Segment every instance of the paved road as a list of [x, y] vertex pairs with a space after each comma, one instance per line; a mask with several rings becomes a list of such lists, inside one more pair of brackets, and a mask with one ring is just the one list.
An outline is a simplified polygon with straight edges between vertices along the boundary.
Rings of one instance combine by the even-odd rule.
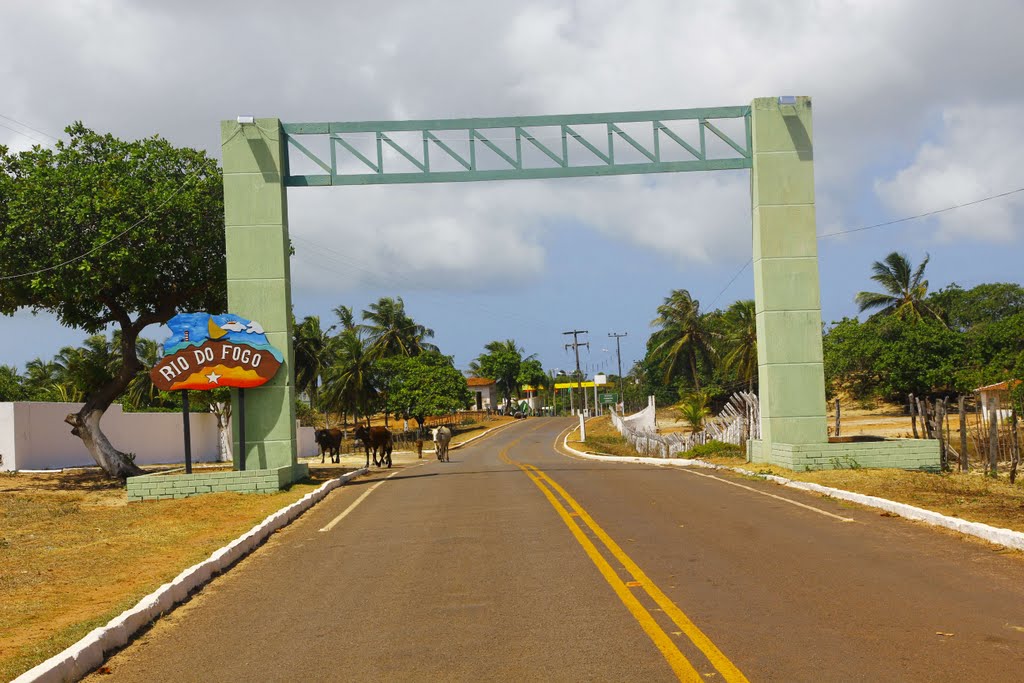
[[428, 461], [347, 484], [108, 662], [111, 674], [92, 676], [101, 681], [671, 681], [1020, 681], [1024, 676], [1024, 559], [957, 536], [866, 510], [733, 475], [578, 460], [555, 453], [551, 444], [570, 421], [532, 418], [451, 454], [451, 463]]

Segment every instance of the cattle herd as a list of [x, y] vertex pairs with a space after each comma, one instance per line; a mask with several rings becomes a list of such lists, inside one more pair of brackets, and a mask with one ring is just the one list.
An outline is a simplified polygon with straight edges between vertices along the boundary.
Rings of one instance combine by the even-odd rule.
[[[366, 468], [370, 466], [371, 450], [373, 463], [376, 467], [392, 466], [392, 453], [394, 445], [394, 438], [392, 433], [387, 427], [358, 425], [352, 436], [361, 442], [366, 452]], [[326, 456], [330, 455], [332, 463], [340, 463], [340, 452], [345, 432], [336, 428], [316, 430], [314, 434], [315, 441], [319, 447], [321, 456], [321, 463], [325, 462]], [[452, 433], [450, 427], [442, 426], [431, 430], [432, 438], [434, 442], [437, 459], [443, 462], [450, 462], [448, 454]]]

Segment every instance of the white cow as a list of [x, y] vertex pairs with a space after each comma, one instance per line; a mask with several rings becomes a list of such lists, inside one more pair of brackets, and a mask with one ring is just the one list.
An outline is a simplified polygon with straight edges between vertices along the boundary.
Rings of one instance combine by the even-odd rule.
[[432, 438], [434, 442], [436, 454], [439, 461], [450, 461], [448, 456], [449, 446], [452, 435], [451, 430], [446, 426], [442, 426], [437, 428], [432, 429]]

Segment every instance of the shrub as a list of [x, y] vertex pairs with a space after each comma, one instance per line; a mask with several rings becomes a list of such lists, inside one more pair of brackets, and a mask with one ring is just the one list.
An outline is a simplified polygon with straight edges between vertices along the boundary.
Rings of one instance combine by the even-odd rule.
[[688, 451], [680, 454], [683, 457], [709, 457], [713, 456], [724, 457], [745, 457], [745, 453], [741, 447], [735, 445], [713, 440], [705, 444], [696, 446]]

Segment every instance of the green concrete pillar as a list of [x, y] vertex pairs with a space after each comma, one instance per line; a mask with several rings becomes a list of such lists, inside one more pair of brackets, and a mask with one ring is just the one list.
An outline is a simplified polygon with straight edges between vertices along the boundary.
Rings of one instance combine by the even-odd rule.
[[772, 443], [799, 444], [827, 444], [820, 299], [815, 217], [811, 107], [811, 98], [799, 97], [794, 104], [780, 104], [778, 98], [756, 98], [752, 104], [752, 141], [753, 161], [751, 179], [754, 272], [762, 435], [764, 446], [770, 451]]
[[[228, 311], [259, 322], [264, 328], [268, 341], [284, 354], [284, 363], [272, 380], [263, 386], [247, 390], [245, 396], [246, 470], [273, 469], [295, 465], [297, 461], [289, 256], [290, 252], [284, 166], [287, 160], [285, 138], [279, 119], [265, 118], [249, 123], [221, 122], [223, 164], [227, 270]], [[232, 389], [234, 469], [239, 469], [239, 423], [237, 390]]]

